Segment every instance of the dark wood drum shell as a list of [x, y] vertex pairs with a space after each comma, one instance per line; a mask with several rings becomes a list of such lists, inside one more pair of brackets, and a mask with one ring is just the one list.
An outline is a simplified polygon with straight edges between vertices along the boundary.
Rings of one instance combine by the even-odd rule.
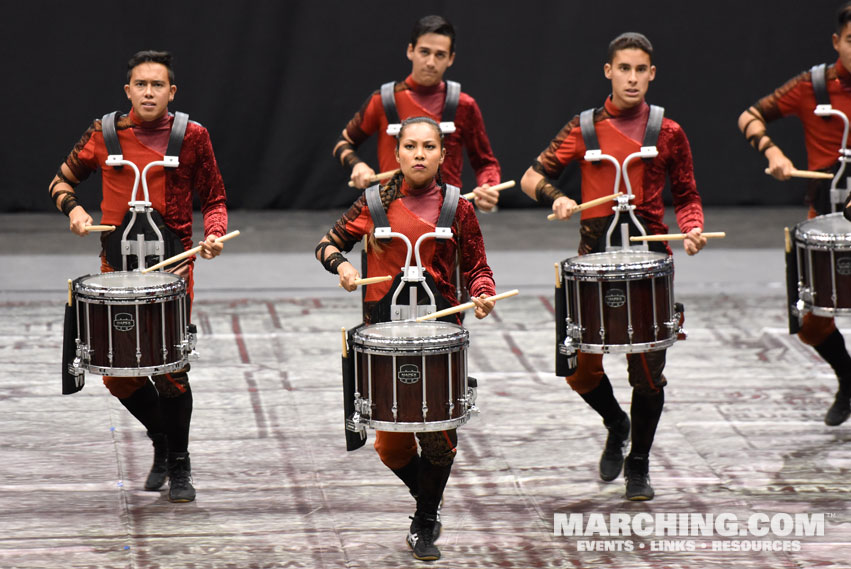
[[354, 335], [356, 403], [365, 424], [378, 430], [413, 432], [444, 430], [460, 426], [470, 418], [470, 406], [467, 396], [468, 389], [466, 359], [468, 336], [466, 330], [454, 324], [442, 323], [417, 324], [410, 322], [391, 322], [366, 327]]
[[570, 258], [562, 263], [566, 297], [568, 337], [579, 350], [591, 353], [634, 353], [664, 349], [676, 342], [678, 327], [673, 301], [673, 266], [671, 258], [661, 253], [642, 251], [615, 251]]

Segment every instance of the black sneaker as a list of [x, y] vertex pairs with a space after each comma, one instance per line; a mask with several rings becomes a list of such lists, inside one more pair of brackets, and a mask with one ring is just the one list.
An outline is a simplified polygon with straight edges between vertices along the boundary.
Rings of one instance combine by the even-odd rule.
[[638, 501], [653, 500], [655, 493], [650, 483], [649, 472], [649, 460], [647, 455], [639, 456], [634, 456], [630, 455], [625, 461], [624, 470], [626, 488], [625, 497], [629, 500]]
[[836, 395], [834, 402], [828, 410], [824, 419], [825, 424], [829, 426], [837, 426], [845, 422], [851, 414], [851, 398], [841, 390], [839, 390]]
[[[437, 509], [435, 522], [433, 536], [433, 541], [437, 541], [441, 534], [442, 529], [441, 516], [441, 511], [443, 503], [443, 499], [441, 496], [441, 500], [439, 504]], [[418, 496], [411, 491], [410, 493], [415, 500], [415, 502]]]
[[181, 503], [195, 501], [196, 493], [191, 481], [191, 469], [189, 457], [189, 452], [185, 453], [171, 453], [169, 456], [168, 471], [169, 479], [169, 494], [168, 498], [170, 502]]
[[412, 518], [412, 521], [407, 539], [407, 543], [411, 547], [413, 558], [424, 561], [432, 561], [440, 559], [441, 555], [439, 550], [434, 543], [434, 535], [436, 519], [433, 517], [421, 515], [416, 515]]
[[160, 489], [166, 481], [168, 469], [167, 470], [168, 448], [166, 434], [153, 434], [148, 431], [148, 437], [153, 441], [154, 453], [154, 457], [153, 464], [144, 485], [144, 489], [150, 491], [156, 491]]
[[621, 420], [610, 427], [607, 427], [609, 433], [606, 442], [599, 464], [599, 474], [601, 479], [605, 481], [612, 481], [620, 475], [624, 462], [624, 451], [626, 447], [630, 431], [630, 420], [628, 415], [624, 414]]

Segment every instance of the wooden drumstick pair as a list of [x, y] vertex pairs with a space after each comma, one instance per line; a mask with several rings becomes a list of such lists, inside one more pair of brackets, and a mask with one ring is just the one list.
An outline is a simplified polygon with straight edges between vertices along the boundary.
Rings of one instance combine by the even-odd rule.
[[[196, 254], [202, 250], [203, 246], [199, 245], [191, 249], [167, 259], [157, 264], [140, 271], [144, 274], [151, 272], [169, 265], [192, 256]], [[216, 243], [221, 243], [237, 236], [241, 233], [238, 229], [232, 232], [220, 237], [215, 240]]]
[[[582, 203], [573, 210], [574, 213], [582, 211], [605, 203], [624, 195], [621, 191], [613, 194]], [[557, 214], [553, 213], [548, 215], [547, 219], [552, 221], [558, 219]]]
[[[415, 322], [422, 322], [453, 314], [473, 308], [477, 305], [471, 301], [459, 305], [417, 318]], [[519, 294], [519, 289], [515, 289], [485, 298], [484, 300], [489, 300], [496, 301], [511, 297]]]

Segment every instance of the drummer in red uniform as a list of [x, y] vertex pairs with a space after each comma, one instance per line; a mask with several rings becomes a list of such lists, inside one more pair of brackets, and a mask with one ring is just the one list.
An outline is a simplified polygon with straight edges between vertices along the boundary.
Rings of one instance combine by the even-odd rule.
[[[752, 147], [765, 156], [769, 173], [779, 180], [789, 180], [794, 167], [791, 161], [766, 133], [766, 124], [785, 116], [796, 115], [803, 125], [809, 170], [834, 171], [837, 165], [844, 129], [844, 122], [837, 116], [823, 118], [814, 113], [817, 104], [828, 103], [851, 119], [851, 2], [846, 2], [837, 10], [835, 31], [832, 36], [832, 44], [839, 57], [833, 64], [814, 67], [797, 75], [744, 111], [738, 119], [738, 125]], [[804, 315], [798, 336], [802, 342], [811, 346], [832, 368], [837, 375], [838, 387], [834, 401], [823, 418], [826, 425], [837, 426], [846, 421], [851, 413], [851, 357], [847, 351], [844, 338], [831, 317], [817, 316], [809, 312]], [[829, 182], [814, 180], [809, 184], [807, 195], [810, 218], [831, 212], [828, 192]], [[846, 200], [845, 216], [851, 220], [851, 211]]]
[[[435, 230], [448, 190], [441, 178], [439, 169], [446, 155], [438, 123], [427, 117], [411, 117], [402, 122], [395, 153], [396, 165], [402, 170], [379, 190], [381, 203], [392, 231], [405, 234], [414, 244], [419, 236]], [[375, 448], [380, 458], [406, 485], [416, 500], [417, 506], [407, 539], [416, 559], [435, 560], [441, 555], [434, 543], [440, 532], [438, 508], [453, 464], [457, 442], [457, 430], [417, 433], [376, 431]], [[492, 310], [494, 302], [485, 298], [494, 294], [493, 275], [486, 258], [481, 232], [471, 203], [459, 197], [452, 227], [452, 238], [433, 241], [422, 248], [424, 267], [435, 282], [438, 307], [457, 305], [453, 274], [456, 255], [460, 258], [460, 267], [476, 307], [475, 316], [482, 319]], [[316, 249], [316, 257], [330, 273], [339, 276], [340, 283], [346, 290], [354, 291], [359, 273], [340, 251], [350, 251], [364, 235], [368, 235], [368, 276], [394, 275], [405, 264], [406, 244], [397, 237], [388, 242], [377, 242], [373, 232], [375, 226], [365, 192], [321, 240]], [[368, 286], [366, 291], [367, 323], [381, 322], [393, 292], [389, 281]], [[417, 439], [422, 451], [417, 454]]]
[[[411, 73], [405, 80], [388, 84], [390, 97], [385, 104], [380, 91], [374, 92], [344, 128], [332, 152], [343, 166], [351, 170], [351, 180], [357, 188], [366, 188], [375, 171], [356, 154], [357, 148], [373, 134], [377, 133], [379, 169], [383, 172], [398, 168], [394, 155], [396, 143], [395, 137], [387, 132], [388, 125], [412, 116], [427, 116], [439, 122], [454, 122], [454, 131], [445, 135], [446, 160], [442, 168], [442, 174], [448, 183], [460, 187], [463, 162], [463, 146], [475, 172], [477, 187], [473, 190], [475, 203], [481, 212], [491, 212], [498, 202], [498, 192], [488, 188], [500, 182], [500, 166], [494, 155], [486, 132], [481, 112], [475, 100], [458, 87], [457, 98], [453, 104], [451, 82], [444, 81], [444, 75], [455, 59], [455, 30], [451, 23], [442, 16], [430, 15], [417, 20], [405, 55], [411, 62]], [[388, 111], [398, 116], [387, 117]]]
[[[664, 402], [664, 378], [665, 350], [628, 354], [629, 381], [633, 388], [630, 416], [624, 412], [615, 398], [612, 387], [603, 369], [601, 354], [578, 352], [578, 369], [565, 380], [602, 418], [609, 435], [599, 465], [599, 476], [606, 481], [617, 479], [623, 467], [626, 481], [626, 499], [647, 501], [655, 496], [649, 478], [649, 454]], [[663, 220], [664, 207], [662, 195], [667, 177], [670, 181], [678, 225], [687, 235], [683, 243], [686, 253], [693, 255], [703, 248], [707, 239], [701, 235], [704, 221], [700, 196], [697, 192], [689, 143], [681, 127], [671, 119], [663, 118], [658, 126], [657, 158], [631, 161], [628, 168], [637, 214], [648, 234], [668, 233]], [[611, 93], [602, 106], [586, 116], [593, 117], [593, 132], [603, 154], [612, 155], [622, 164], [625, 157], [639, 150], [649, 129], [651, 110], [644, 97], [657, 70], [652, 63], [652, 46], [646, 37], [637, 33], [624, 33], [610, 43], [603, 74], [611, 83]], [[568, 163], [579, 160], [582, 177], [581, 193], [583, 203], [613, 193], [616, 169], [608, 162], [593, 163], [583, 159], [588, 145], [583, 136], [578, 115], [561, 129], [520, 181], [523, 191], [539, 202], [550, 205], [559, 219], [569, 219], [578, 204], [555, 187], [554, 183]], [[581, 211], [579, 254], [603, 251], [601, 242], [612, 220], [612, 204], [606, 204]], [[632, 447], [625, 461], [624, 450], [632, 425]]]
[[[191, 482], [188, 442], [193, 400], [188, 378], [188, 364], [184, 370], [151, 377], [102, 377], [106, 387], [145, 427], [154, 444], [154, 463], [144, 485], [146, 490], [158, 490], [169, 478], [169, 501], [188, 502], [195, 499], [195, 490]], [[227, 232], [227, 215], [225, 190], [207, 130], [197, 122], [186, 123], [177, 169], [152, 168], [148, 176], [151, 205], [164, 219], [164, 239], [181, 252], [192, 247], [192, 194], [199, 195], [204, 216], [204, 236], [200, 255], [207, 260], [220, 254], [224, 245], [214, 241]], [[176, 91], [171, 53], [141, 50], [128, 61], [127, 81], [124, 90], [131, 104], [130, 114], [112, 117], [121, 153], [141, 170], [149, 162], [162, 160], [169, 147], [175, 116], [168, 112], [168, 104], [173, 101]], [[128, 211], [135, 174], [130, 167], [116, 168], [104, 165], [108, 154], [102, 120], [95, 120], [76, 144], [50, 184], [49, 192], [58, 209], [69, 217], [71, 231], [79, 236], [87, 235], [94, 219], [78, 201], [74, 188], [100, 167], [102, 171], [101, 223], [119, 226]], [[122, 237], [120, 228], [103, 236], [102, 267], [103, 272], [118, 270], [122, 265], [118, 245]], [[192, 294], [194, 257], [168, 269], [186, 278], [190, 299]]]

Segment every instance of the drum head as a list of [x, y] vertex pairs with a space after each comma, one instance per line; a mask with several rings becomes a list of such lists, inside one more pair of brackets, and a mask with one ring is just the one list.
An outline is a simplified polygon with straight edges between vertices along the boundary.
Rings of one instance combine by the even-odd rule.
[[795, 228], [795, 239], [809, 245], [840, 249], [851, 249], [851, 224], [840, 212], [819, 216], [800, 223]]
[[602, 276], [628, 276], [636, 278], [671, 273], [673, 269], [673, 261], [671, 257], [663, 253], [651, 251], [629, 250], [618, 250], [572, 257], [563, 261], [563, 268], [565, 275], [572, 275], [593, 277]]
[[426, 349], [452, 346], [467, 343], [469, 336], [468, 331], [456, 324], [443, 322], [422, 322], [405, 321], [401, 322], [386, 322], [366, 326], [355, 333], [353, 338], [355, 344], [372, 347], [383, 348]]
[[158, 295], [164, 295], [178, 293], [185, 290], [186, 286], [184, 279], [178, 275], [162, 272], [142, 273], [137, 271], [129, 272], [123, 271], [84, 276], [74, 280], [74, 290], [80, 294], [114, 298], [133, 298], [141, 296]]

